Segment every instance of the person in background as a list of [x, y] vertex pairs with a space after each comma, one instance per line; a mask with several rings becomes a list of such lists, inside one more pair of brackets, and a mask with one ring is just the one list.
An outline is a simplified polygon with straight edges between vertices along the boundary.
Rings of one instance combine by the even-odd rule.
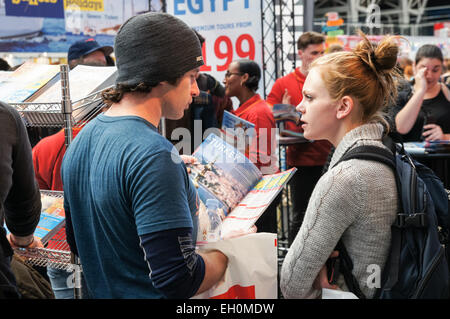
[[[222, 120], [224, 109], [230, 111], [232, 110], [232, 103], [229, 97], [225, 96], [225, 89], [223, 85], [212, 76], [206, 73], [198, 73], [197, 81], [200, 91], [200, 96], [193, 97], [193, 101], [190, 107], [192, 112], [192, 127], [194, 127], [196, 120], [202, 120], [202, 135], [208, 128], [219, 128]], [[205, 38], [197, 32], [196, 33], [200, 41], [201, 46], [203, 46], [205, 42]], [[193, 144], [195, 149], [198, 145]]]
[[61, 173], [63, 183], [68, 243], [80, 258], [89, 292], [92, 298], [189, 298], [210, 288], [223, 277], [228, 261], [227, 256], [216, 250], [196, 253], [193, 235], [198, 207], [198, 196], [182, 160], [170, 142], [160, 135], [157, 128], [162, 117], [175, 120], [180, 119], [192, 101], [192, 97], [199, 94], [196, 78], [203, 61], [199, 40], [193, 30], [179, 19], [169, 14], [149, 12], [129, 18], [117, 32], [114, 48], [118, 73], [115, 87], [102, 92], [104, 101], [111, 108], [88, 123], [79, 133], [64, 156]]
[[395, 121], [395, 125], [398, 132], [403, 135], [404, 141], [419, 141], [424, 140], [428, 141], [445, 140], [450, 140], [450, 91], [448, 87], [439, 80], [442, 74], [444, 60], [441, 49], [434, 45], [423, 45], [419, 49], [416, 54], [414, 65], [414, 80], [412, 86], [406, 88], [399, 94], [399, 98], [396, 105], [392, 111]]
[[335, 43], [336, 44], [331, 44], [328, 49], [327, 52], [327, 54], [331, 54], [332, 53], [344, 51], [344, 49], [342, 45]]
[[[258, 168], [264, 174], [272, 174], [278, 172], [278, 160], [275, 154], [275, 131], [276, 127], [274, 118], [270, 106], [256, 93], [261, 76], [261, 71], [259, 65], [255, 62], [251, 60], [238, 60], [230, 63], [223, 82], [225, 86], [225, 94], [229, 97], [237, 97], [240, 103], [238, 108], [232, 113], [239, 117], [254, 124], [255, 124], [255, 136], [251, 138], [248, 157]], [[275, 199], [256, 223], [258, 231], [277, 233], [276, 212], [276, 207], [279, 201], [280, 195], [279, 198]]]
[[77, 65], [104, 66], [108, 66], [108, 60], [111, 65], [110, 56], [114, 49], [110, 46], [102, 46], [96, 41], [92, 38], [88, 39], [82, 40], [77, 41], [71, 45], [68, 51], [68, 60], [69, 68], [72, 69]]
[[442, 81], [443, 83], [450, 87], [450, 58], [445, 58], [444, 61], [444, 69], [442, 76], [441, 75]]
[[[298, 171], [292, 178], [289, 183], [291, 192], [292, 206], [292, 219], [290, 223], [288, 240], [290, 245], [293, 240], [300, 227], [312, 191], [314, 187], [321, 175], [331, 149], [331, 144], [327, 141], [313, 141], [288, 146], [287, 151], [287, 165], [291, 167], [297, 167]], [[314, 32], [305, 32], [299, 38], [297, 44], [299, 57], [302, 62], [301, 66], [297, 68], [291, 73], [277, 80], [267, 98], [267, 102], [272, 105], [281, 103], [286, 104], [298, 105], [302, 100], [302, 88], [312, 62], [323, 55], [325, 51], [325, 37], [321, 34]], [[297, 132], [303, 132], [302, 128], [289, 121], [285, 125], [286, 129]]]
[[[450, 141], [450, 88], [442, 82], [441, 77], [443, 70], [443, 54], [439, 47], [427, 44], [420, 47], [416, 54], [413, 67], [414, 73], [414, 78], [412, 82], [404, 84], [399, 92], [397, 101], [393, 106], [389, 108], [390, 119], [394, 124], [398, 133], [402, 134], [403, 142], [436, 141]], [[449, 160], [445, 159], [440, 159], [423, 157], [418, 160], [431, 169], [442, 181], [446, 188], [450, 188], [450, 181]]]
[[411, 79], [413, 76], [413, 61], [406, 56], [402, 55], [403, 56], [399, 56], [397, 60], [397, 66], [401, 74], [407, 81], [411, 81]]
[[403, 75], [406, 81], [412, 81], [414, 77], [413, 65], [406, 65], [403, 71]]
[[397, 66], [401, 74], [403, 75], [406, 67], [408, 66], [412, 66], [413, 63], [411, 59], [406, 55], [400, 55], [397, 59]]
[[[20, 297], [10, 265], [13, 252], [11, 248], [21, 247], [28, 248], [42, 247], [40, 240], [33, 235], [40, 218], [41, 208], [41, 198], [37, 183], [34, 177], [31, 149], [26, 130], [19, 113], [9, 105], [0, 102], [0, 223], [0, 299]], [[7, 237], [4, 223], [10, 232]]]
[[[78, 65], [101, 66], [110, 66], [115, 64], [111, 56], [113, 48], [109, 46], [102, 46], [92, 38], [81, 40], [74, 43], [69, 47], [68, 54], [68, 60], [69, 68], [72, 69]], [[28, 128], [28, 133], [32, 147], [36, 146], [41, 139], [58, 133], [59, 129], [51, 128]]]
[[315, 140], [328, 139], [336, 148], [330, 164], [330, 168], [319, 180], [312, 194], [303, 223], [283, 262], [280, 277], [280, 287], [284, 298], [319, 298], [322, 288], [348, 290], [341, 277], [338, 278], [337, 285], [331, 285], [327, 276], [326, 260], [330, 257], [335, 257], [334, 249], [341, 238], [353, 263], [353, 274], [366, 298], [372, 298], [377, 289], [367, 285], [368, 278], [372, 273], [367, 271], [369, 265], [380, 265], [382, 272], [389, 253], [391, 238], [391, 227], [396, 217], [398, 204], [396, 182], [392, 169], [382, 163], [357, 159], [337, 163], [345, 153], [358, 146], [369, 145], [387, 149], [383, 144], [382, 139], [388, 125], [380, 111], [389, 103], [393, 103], [396, 92], [394, 78], [398, 46], [393, 38], [384, 38], [376, 48], [362, 33], [363, 39], [352, 52], [340, 52], [326, 55], [313, 62], [303, 87], [303, 100], [297, 108], [302, 114], [304, 134], [306, 138]]
[[[179, 127], [185, 128], [190, 131], [191, 139], [191, 146], [186, 155], [191, 155], [203, 140], [205, 131], [211, 128], [220, 128], [221, 126], [224, 110], [232, 111], [232, 102], [229, 97], [225, 96], [225, 90], [221, 83], [208, 73], [199, 72], [197, 78], [197, 82], [200, 92], [199, 96], [194, 96], [191, 105], [181, 120], [166, 120], [166, 137], [173, 142], [177, 141], [172, 139], [172, 134], [173, 130]], [[206, 39], [203, 36], [194, 30], [202, 47]], [[194, 134], [201, 134], [200, 138]], [[201, 124], [201, 130], [198, 128]]]

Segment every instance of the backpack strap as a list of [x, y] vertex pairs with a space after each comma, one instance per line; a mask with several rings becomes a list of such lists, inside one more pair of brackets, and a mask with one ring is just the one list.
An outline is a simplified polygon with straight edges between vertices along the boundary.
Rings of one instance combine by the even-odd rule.
[[352, 159], [370, 160], [373, 161], [380, 162], [385, 164], [395, 170], [396, 165], [395, 164], [395, 160], [393, 154], [388, 150], [377, 146], [367, 145], [363, 146], [359, 146], [352, 149], [345, 153], [341, 158], [334, 166], [341, 162]]
[[[392, 169], [395, 170], [396, 165], [393, 153], [386, 149], [377, 146], [367, 145], [356, 147], [346, 152], [334, 166], [341, 162], [352, 159], [371, 160], [371, 161], [380, 162], [388, 166]], [[348, 253], [342, 240], [340, 239], [336, 247], [339, 253], [340, 264], [339, 262], [340, 272], [344, 277], [345, 282], [350, 291], [356, 295], [360, 299], [366, 299], [366, 297], [362, 291], [357, 280], [352, 272], [353, 268], [353, 263]], [[397, 265], [397, 267], [390, 268], [391, 272], [388, 279], [393, 282], [392, 286], [397, 280], [398, 276], [398, 270], [400, 254], [400, 245], [397, 246], [399, 247], [394, 250], [399, 252], [391, 256]], [[385, 145], [391, 149], [395, 150], [395, 143], [389, 139]]]
[[340, 252], [338, 257], [339, 261], [339, 272], [344, 276], [344, 280], [346, 284], [348, 289], [353, 293], [360, 299], [366, 299], [366, 297], [361, 290], [358, 282], [356, 278], [352, 273], [353, 267], [353, 263], [350, 257], [342, 240], [340, 239], [335, 249]]

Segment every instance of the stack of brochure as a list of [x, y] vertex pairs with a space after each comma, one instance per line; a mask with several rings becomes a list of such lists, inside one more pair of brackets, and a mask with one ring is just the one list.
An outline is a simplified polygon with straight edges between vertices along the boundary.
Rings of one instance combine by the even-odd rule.
[[[42, 208], [39, 222], [36, 228], [34, 235], [35, 237], [39, 238], [44, 245], [65, 225], [65, 213], [63, 205], [63, 192], [48, 192], [42, 191], [41, 196]], [[8, 229], [5, 230], [9, 233]]]
[[412, 142], [408, 142], [404, 143], [405, 150], [411, 154], [425, 154], [446, 153], [450, 153], [450, 141], [439, 140], [438, 141], [434, 141]]
[[11, 103], [16, 103], [29, 102], [59, 80], [59, 73], [60, 67], [56, 65], [39, 64], [27, 61], [13, 72], [9, 73], [7, 77], [2, 76], [3, 81], [0, 81], [0, 101]]

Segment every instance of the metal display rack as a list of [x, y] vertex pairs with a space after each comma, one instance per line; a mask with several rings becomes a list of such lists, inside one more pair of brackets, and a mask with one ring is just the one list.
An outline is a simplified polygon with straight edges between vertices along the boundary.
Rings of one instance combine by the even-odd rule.
[[[67, 149], [72, 141], [72, 127], [82, 127], [99, 113], [104, 105], [101, 99], [101, 91], [95, 92], [80, 100], [73, 102], [70, 99], [69, 82], [69, 66], [65, 64], [60, 66], [61, 88], [62, 98], [61, 103], [9, 103], [22, 115], [26, 127], [63, 127], [65, 132], [65, 145]], [[25, 262], [33, 266], [49, 267], [73, 272], [74, 280], [74, 295], [75, 299], [81, 298], [81, 265], [78, 257], [72, 254], [66, 240], [65, 229], [63, 228], [46, 243], [42, 243], [47, 247], [27, 249], [23, 248], [15, 249], [16, 253], [25, 259]], [[51, 196], [58, 196], [63, 197], [63, 192], [47, 191], [41, 190], [41, 193]]]

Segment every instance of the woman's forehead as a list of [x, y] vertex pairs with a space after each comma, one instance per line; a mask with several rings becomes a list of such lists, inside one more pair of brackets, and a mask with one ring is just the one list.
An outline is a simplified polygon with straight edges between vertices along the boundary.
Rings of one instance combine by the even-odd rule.
[[418, 62], [418, 65], [435, 66], [441, 66], [442, 64], [442, 63], [439, 59], [435, 58], [431, 58], [425, 57]]

